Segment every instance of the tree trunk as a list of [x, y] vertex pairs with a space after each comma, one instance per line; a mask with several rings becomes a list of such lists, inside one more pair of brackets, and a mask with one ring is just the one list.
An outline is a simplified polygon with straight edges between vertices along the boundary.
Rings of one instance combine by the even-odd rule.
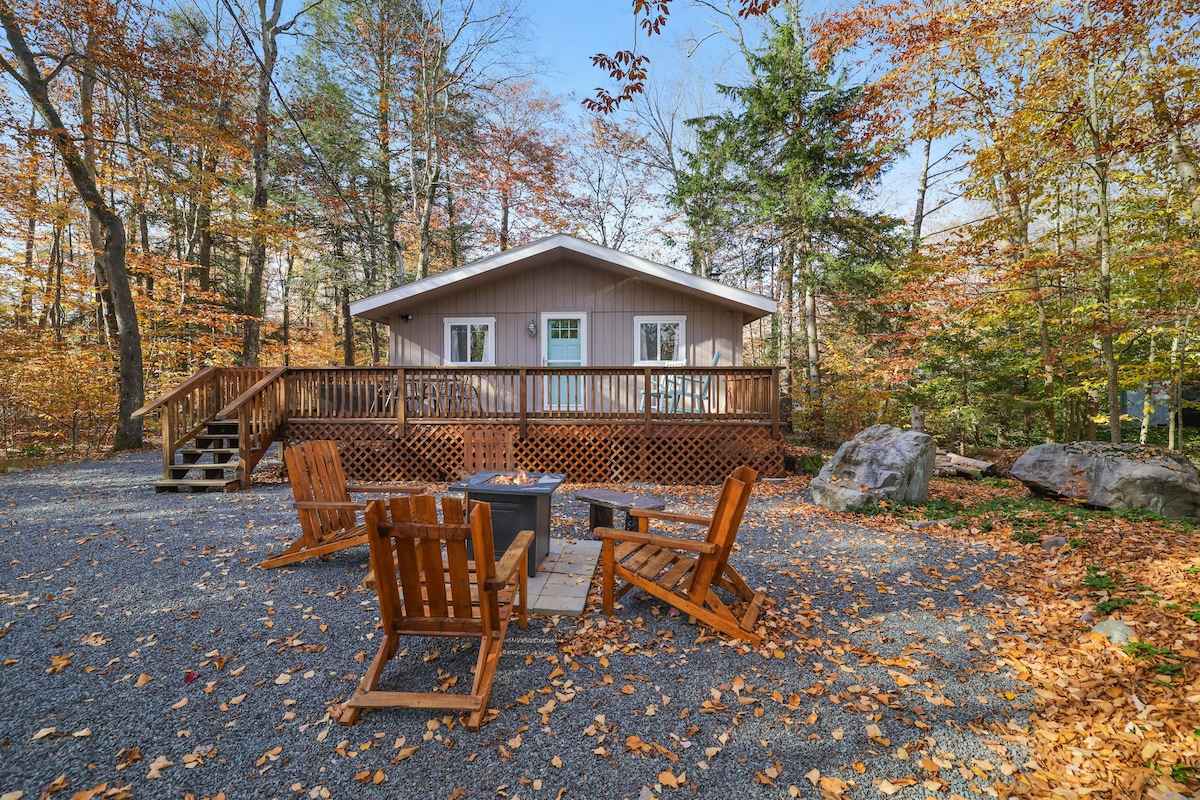
[[67, 131], [57, 109], [50, 100], [47, 82], [26, 42], [15, 15], [7, 0], [0, 0], [0, 18], [17, 64], [15, 68], [4, 61], [3, 67], [17, 78], [49, 130], [49, 135], [64, 164], [83, 203], [96, 214], [102, 234], [101, 252], [108, 277], [117, 325], [118, 349], [118, 420], [114, 438], [114, 450], [140, 448], [142, 444], [142, 420], [131, 416], [144, 402], [142, 351], [136, 311], [125, 266], [125, 231], [120, 217], [109, 207], [92, 174]]
[[509, 217], [509, 195], [507, 190], [502, 190], [500, 194], [500, 212], [499, 245], [501, 251], [507, 250], [509, 246], [508, 239]]
[[242, 363], [246, 366], [258, 366], [260, 361], [261, 327], [265, 314], [264, 287], [267, 241], [267, 226], [266, 213], [269, 197], [268, 192], [270, 105], [272, 78], [278, 55], [277, 37], [281, 29], [277, 27], [283, 0], [273, 0], [272, 13], [268, 16], [266, 9], [268, 0], [258, 0], [259, 14], [259, 36], [262, 47], [261, 63], [257, 83], [254, 126], [250, 142], [254, 178], [251, 208], [252, 222], [243, 328]]
[[[112, 289], [107, 272], [107, 260], [104, 255], [105, 238], [98, 210], [88, 205], [88, 230], [93, 258], [93, 266], [104, 334], [110, 343], [119, 341], [116, 314], [113, 304]], [[90, 30], [85, 47], [86, 57], [83, 67], [79, 71], [79, 90], [81, 117], [83, 129], [83, 161], [94, 185], [97, 178], [96, 156], [94, 142], [94, 101], [95, 79], [92, 62], [93, 34]]]
[[1147, 444], [1151, 421], [1155, 409], [1153, 403], [1154, 383], [1154, 364], [1156, 352], [1156, 331], [1152, 328], [1149, 334], [1149, 351], [1147, 363], [1147, 379], [1143, 386], [1144, 395], [1142, 406], [1142, 418], [1139, 437], [1139, 444]]
[[[1111, 258], [1111, 226], [1109, 202], [1109, 164], [1097, 83], [1097, 67], [1094, 55], [1089, 55], [1087, 71], [1087, 123], [1093, 151], [1093, 168], [1096, 178], [1100, 253], [1099, 276], [1099, 298], [1103, 327], [1099, 334], [1103, 361], [1105, 368], [1111, 443], [1122, 442], [1119, 374], [1113, 339]], [[1090, 3], [1085, 5], [1085, 23], [1090, 26], [1092, 14]]]
[[795, 398], [794, 373], [795, 360], [793, 343], [794, 336], [794, 253], [789, 247], [784, 251], [780, 266], [777, 289], [779, 298], [779, 321], [777, 363], [781, 370], [780, 384], [782, 393], [791, 398]]
[[426, 184], [418, 225], [418, 239], [419, 243], [417, 271], [417, 278], [422, 279], [429, 276], [432, 242], [431, 221], [434, 208], [437, 188], [440, 181], [441, 168], [439, 164], [433, 171]]
[[[28, 164], [29, 173], [28, 196], [26, 211], [26, 233], [24, 251], [24, 261], [25, 269], [21, 284], [21, 293], [15, 322], [19, 329], [31, 322], [33, 313], [33, 268], [36, 243], [36, 222], [38, 179], [38, 163], [34, 147], [34, 138], [31, 131], [27, 144], [29, 157]], [[30, 120], [30, 129], [35, 123], [35, 117]]]
[[932, 138], [925, 138], [922, 142], [922, 161], [918, 179], [916, 203], [914, 212], [910, 245], [910, 251], [914, 253], [918, 251], [921, 242], [925, 200], [927, 191]]
[[805, 285], [805, 317], [808, 364], [808, 394], [815, 407], [819, 409], [822, 404], [822, 380], [818, 334], [818, 324], [816, 294], [811, 285]]
[[343, 285], [341, 293], [341, 314], [343, 322], [343, 353], [345, 366], [355, 366], [355, 354], [353, 321], [350, 311], [350, 289], [349, 285]]
[[1165, 140], [1168, 158], [1187, 199], [1193, 220], [1200, 221], [1200, 165], [1194, 152], [1183, 140], [1181, 126], [1170, 112], [1161, 78], [1148, 42], [1144, 40], [1137, 45], [1146, 86], [1146, 90], [1159, 135]]
[[293, 276], [295, 257], [294, 248], [289, 248], [285, 263], [285, 271], [282, 290], [282, 328], [283, 362], [285, 366], [290, 364], [290, 290]]

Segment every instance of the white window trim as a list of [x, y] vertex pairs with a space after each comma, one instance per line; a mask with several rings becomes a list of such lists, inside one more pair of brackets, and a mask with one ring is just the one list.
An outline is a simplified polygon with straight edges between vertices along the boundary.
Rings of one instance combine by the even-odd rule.
[[682, 360], [686, 361], [687, 346], [686, 315], [642, 315], [634, 317], [633, 356], [633, 366], [653, 366], [664, 365], [672, 362], [660, 360], [640, 360], [640, 328], [643, 323], [679, 323], [679, 352]]
[[[495, 350], [497, 331], [495, 317], [447, 317], [443, 319], [444, 329], [444, 364], [452, 366], [495, 366]], [[451, 339], [451, 330], [453, 325], [476, 325], [485, 324], [489, 326], [485, 347], [484, 360], [480, 362], [456, 362], [451, 359], [452, 348]]]

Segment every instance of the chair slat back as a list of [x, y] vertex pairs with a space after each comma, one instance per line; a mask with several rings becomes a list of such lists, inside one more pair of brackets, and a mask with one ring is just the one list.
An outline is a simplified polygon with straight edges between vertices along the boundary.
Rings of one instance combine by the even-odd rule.
[[[336, 443], [325, 440], [316, 440], [297, 444], [285, 451], [284, 458], [295, 501], [336, 502], [349, 502], [350, 498]], [[351, 528], [356, 524], [354, 511], [350, 509], [299, 509], [298, 514], [304, 533], [316, 541], [338, 531]]]
[[483, 502], [473, 502], [470, 508], [470, 526], [475, 558], [475, 565], [479, 591], [479, 602], [480, 620], [484, 636], [496, 635], [500, 629], [499, 597], [495, 591], [485, 591], [484, 587], [495, 574], [496, 567], [494, 549], [494, 542], [490, 504]]
[[[473, 527], [463, 521], [461, 499], [443, 497], [443, 522], [438, 521], [436, 500], [428, 494], [396, 498], [390, 501], [391, 520], [387, 519], [382, 501], [371, 501], [366, 518], [372, 565], [376, 578], [385, 630], [405, 632], [407, 619], [422, 619], [425, 631], [439, 620], [471, 620], [474, 616], [472, 596], [481, 592], [473, 589], [466, 542], [475, 538]], [[492, 540], [489, 524], [486, 539]]]
[[699, 555], [689, 591], [692, 600], [703, 600], [713, 579], [722, 574], [733, 545], [757, 477], [757, 471], [747, 466], [741, 466], [730, 476], [726, 478], [713, 513], [706, 541], [717, 546], [715, 553]]

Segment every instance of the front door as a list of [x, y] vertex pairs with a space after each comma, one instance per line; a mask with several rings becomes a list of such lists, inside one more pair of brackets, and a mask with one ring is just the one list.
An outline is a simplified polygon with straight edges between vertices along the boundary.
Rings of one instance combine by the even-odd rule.
[[[542, 359], [545, 367], [578, 368], [586, 365], [586, 315], [567, 313], [542, 313]], [[583, 386], [583, 376], [579, 374], [564, 375], [548, 377], [545, 384], [545, 401], [547, 409], [560, 410], [578, 410], [582, 408]]]

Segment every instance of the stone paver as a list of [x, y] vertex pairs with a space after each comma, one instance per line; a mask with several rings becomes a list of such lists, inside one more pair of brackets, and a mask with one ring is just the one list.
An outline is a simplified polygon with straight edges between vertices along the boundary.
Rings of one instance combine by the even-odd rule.
[[576, 616], [582, 614], [599, 556], [601, 543], [594, 541], [551, 538], [549, 554], [538, 568], [538, 574], [528, 579], [529, 603], [530, 612]]

